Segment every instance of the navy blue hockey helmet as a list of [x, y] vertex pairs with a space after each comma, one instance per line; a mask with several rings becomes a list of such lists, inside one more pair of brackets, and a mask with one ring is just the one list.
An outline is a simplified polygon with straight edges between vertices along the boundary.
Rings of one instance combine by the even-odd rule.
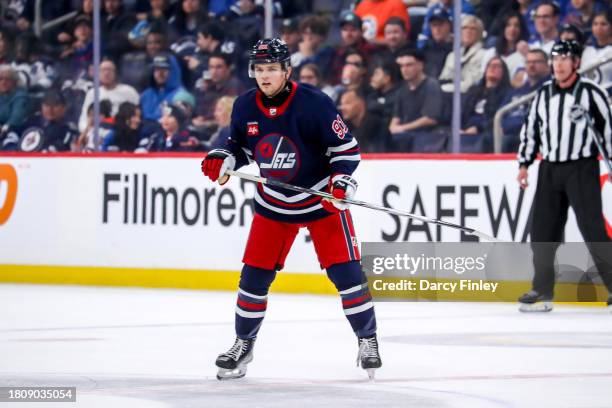
[[562, 40], [557, 40], [553, 46], [551, 52], [551, 56], [558, 55], [570, 55], [574, 57], [581, 58], [583, 50], [582, 46], [576, 41], [572, 40], [560, 41]]
[[259, 63], [261, 64], [266, 63], [280, 63], [284, 70], [290, 66], [290, 52], [285, 42], [278, 38], [272, 38], [270, 39], [263, 39], [258, 41], [252, 48], [249, 55], [249, 77], [254, 78], [254, 66]]

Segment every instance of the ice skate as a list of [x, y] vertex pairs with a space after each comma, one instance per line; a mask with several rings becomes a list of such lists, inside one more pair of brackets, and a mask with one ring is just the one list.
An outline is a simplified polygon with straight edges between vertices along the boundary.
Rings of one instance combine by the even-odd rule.
[[550, 312], [553, 308], [552, 297], [539, 294], [538, 292], [531, 290], [520, 297], [518, 300], [520, 304], [519, 311], [524, 312]]
[[376, 335], [360, 338], [358, 340], [359, 349], [357, 359], [357, 366], [361, 366], [367, 373], [370, 380], [374, 379], [376, 369], [382, 367], [382, 362], [379, 353]]
[[234, 345], [226, 353], [220, 354], [216, 360], [216, 365], [219, 369], [217, 375], [217, 380], [225, 380], [241, 378], [245, 376], [247, 369], [247, 364], [253, 360], [253, 350], [255, 338], [249, 339], [244, 339], [236, 338]]

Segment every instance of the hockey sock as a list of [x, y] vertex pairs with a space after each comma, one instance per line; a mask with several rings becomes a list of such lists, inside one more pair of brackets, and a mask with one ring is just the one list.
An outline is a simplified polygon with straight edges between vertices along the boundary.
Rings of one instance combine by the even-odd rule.
[[374, 335], [376, 331], [376, 319], [373, 304], [366, 279], [362, 271], [360, 263], [356, 261], [333, 265], [327, 268], [328, 275], [338, 290], [342, 300], [342, 305], [346, 316], [353, 330], [358, 337], [368, 337]]
[[235, 318], [235, 328], [237, 336], [242, 339], [247, 339], [256, 337], [262, 323], [267, 307], [267, 296], [269, 288], [276, 275], [276, 271], [257, 268], [248, 265], [244, 265], [242, 271], [239, 286]]

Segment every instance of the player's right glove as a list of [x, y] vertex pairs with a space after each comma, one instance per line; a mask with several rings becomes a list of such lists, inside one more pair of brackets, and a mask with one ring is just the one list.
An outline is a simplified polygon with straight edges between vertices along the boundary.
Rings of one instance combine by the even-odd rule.
[[222, 185], [228, 181], [229, 177], [224, 175], [227, 170], [233, 170], [235, 166], [236, 162], [235, 158], [230, 151], [223, 149], [214, 149], [209, 152], [202, 162], [201, 167], [203, 174], [211, 179], [213, 182], [219, 180], [219, 184]]
[[[345, 174], [335, 174], [330, 181], [330, 193], [337, 199], [343, 199], [347, 198], [350, 199], [354, 197], [358, 184], [356, 180], [350, 176]], [[323, 199], [321, 203], [324, 209], [332, 213], [336, 213], [348, 209], [350, 204], [343, 203], [339, 201], [328, 199]]]

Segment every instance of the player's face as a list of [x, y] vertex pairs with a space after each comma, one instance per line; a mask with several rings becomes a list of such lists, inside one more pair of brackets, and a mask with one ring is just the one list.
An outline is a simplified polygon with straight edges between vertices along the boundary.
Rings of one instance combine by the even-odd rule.
[[279, 93], [283, 88], [290, 75], [291, 69], [290, 67], [288, 72], [283, 69], [280, 63], [268, 63], [264, 64], [256, 64], [254, 68], [255, 78], [260, 89], [266, 96], [271, 97]]
[[553, 73], [555, 78], [558, 83], [562, 83], [568, 80], [572, 75], [578, 68], [579, 64], [579, 59], [575, 59], [570, 55], [552, 55], [553, 69]]

